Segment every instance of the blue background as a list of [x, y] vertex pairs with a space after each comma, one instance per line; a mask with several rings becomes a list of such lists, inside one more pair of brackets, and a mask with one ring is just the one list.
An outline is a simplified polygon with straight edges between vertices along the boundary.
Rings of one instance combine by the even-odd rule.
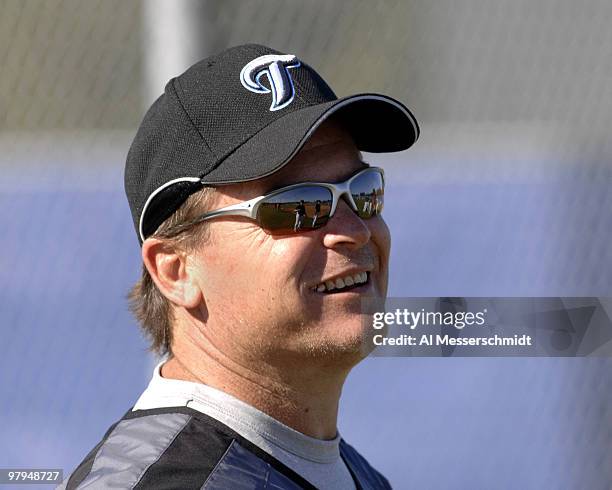
[[[148, 382], [153, 361], [126, 306], [125, 294], [140, 272], [139, 251], [122, 188], [121, 165], [99, 166], [95, 172], [64, 164], [46, 167], [35, 161], [26, 161], [30, 174], [39, 174], [39, 180], [28, 189], [18, 172], [6, 174], [0, 198], [0, 213], [3, 230], [0, 279], [3, 354], [0, 360], [0, 415], [3, 427], [0, 448], [1, 465], [55, 467], [71, 471], [107, 430], [135, 401]], [[342, 395], [339, 431], [399, 488], [605, 488], [610, 474], [611, 361], [607, 358], [545, 358], [497, 359], [369, 358], [353, 371]], [[384, 214], [393, 234], [389, 296], [463, 295], [601, 295], [612, 290], [609, 167], [568, 167], [537, 182], [470, 182], [468, 178], [448, 182], [450, 163], [425, 160], [416, 150], [393, 156], [368, 156], [370, 162], [384, 165], [389, 183]], [[124, 142], [116, 142], [108, 157], [119, 158]]]
[[[232, 45], [255, 41], [298, 56], [322, 73], [339, 96], [376, 91], [394, 96], [413, 110], [423, 129], [419, 142], [405, 154], [366, 157], [386, 169], [388, 180], [385, 215], [393, 234], [389, 296], [612, 296], [612, 28], [612, 3], [608, 0], [511, 0], [415, 1], [354, 0], [291, 2], [284, 0], [0, 0], [0, 343], [0, 467], [21, 466], [62, 467], [68, 474], [137, 398], [148, 382], [153, 364], [124, 298], [140, 272], [139, 250], [123, 191], [122, 168], [129, 145], [144, 113], [169, 80], [197, 60]], [[400, 489], [612, 489], [612, 363], [610, 358], [550, 359], [370, 358], [350, 375], [341, 400], [339, 431]]]

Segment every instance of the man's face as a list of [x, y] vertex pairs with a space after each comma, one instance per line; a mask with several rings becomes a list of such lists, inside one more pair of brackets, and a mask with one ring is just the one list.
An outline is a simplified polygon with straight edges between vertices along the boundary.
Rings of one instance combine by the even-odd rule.
[[[368, 354], [363, 344], [369, 330], [360, 314], [363, 296], [386, 297], [390, 240], [389, 229], [380, 215], [364, 221], [356, 215], [342, 198], [333, 217], [320, 229], [291, 235], [273, 236], [266, 234], [255, 222], [241, 217], [221, 218], [209, 221], [210, 238], [190, 259], [204, 301], [197, 313], [208, 323], [197, 335], [204, 335], [217, 348], [226, 353], [232, 352], [244, 359], [267, 359], [273, 364], [284, 359], [297, 360], [301, 357], [316, 358], [334, 363], [340, 359], [353, 364]], [[305, 181], [335, 182], [344, 180], [365, 166], [357, 149], [349, 135], [336, 123], [326, 122], [313, 135], [291, 162], [273, 175], [256, 181], [219, 187], [214, 209], [250, 199], [280, 187]], [[364, 272], [368, 272], [368, 283], [357, 288], [344, 291], [317, 292], [316, 285]]]

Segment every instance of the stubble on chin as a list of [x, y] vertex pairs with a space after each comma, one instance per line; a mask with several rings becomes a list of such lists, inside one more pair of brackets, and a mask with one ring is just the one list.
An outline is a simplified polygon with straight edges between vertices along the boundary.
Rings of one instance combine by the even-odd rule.
[[296, 357], [302, 358], [306, 361], [330, 366], [334, 365], [339, 367], [350, 368], [368, 356], [372, 350], [371, 336], [367, 326], [367, 319], [356, 314], [352, 319], [329, 320], [324, 324], [305, 326], [293, 347]]

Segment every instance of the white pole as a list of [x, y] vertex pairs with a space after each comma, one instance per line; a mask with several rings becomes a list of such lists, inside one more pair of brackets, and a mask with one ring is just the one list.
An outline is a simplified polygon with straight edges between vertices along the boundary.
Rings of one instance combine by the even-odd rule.
[[[210, 48], [215, 41], [215, 31], [207, 16], [207, 2], [199, 0], [144, 0], [142, 15], [143, 24], [141, 49], [143, 62], [142, 66], [144, 85], [142, 91], [143, 114], [162, 93], [168, 80], [180, 74], [197, 61], [211, 54]], [[156, 356], [150, 356], [145, 378], [150, 379], [153, 368], [161, 359]]]
[[214, 28], [208, 21], [206, 13], [207, 2], [200, 0], [143, 0], [143, 34], [142, 43], [144, 86], [143, 91], [143, 102], [145, 110], [163, 92], [165, 85], [169, 79], [180, 74], [195, 62], [210, 54], [210, 48], [215, 38]]

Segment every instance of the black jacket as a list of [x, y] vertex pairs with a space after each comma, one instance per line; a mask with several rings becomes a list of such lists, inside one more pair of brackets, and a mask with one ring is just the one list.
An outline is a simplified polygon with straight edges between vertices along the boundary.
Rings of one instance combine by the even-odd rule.
[[[169, 490], [206, 489], [224, 489], [239, 490], [256, 489], [293, 490], [302, 488], [311, 489], [316, 488], [291, 469], [220, 422], [191, 408], [177, 407], [129, 411], [109, 429], [103, 438], [59, 488], [73, 489], [82, 488], [101, 489], [105, 488]], [[341, 439], [340, 444], [340, 454], [354, 479], [357, 489], [391, 489], [387, 480], [379, 473], [351, 446]]]

